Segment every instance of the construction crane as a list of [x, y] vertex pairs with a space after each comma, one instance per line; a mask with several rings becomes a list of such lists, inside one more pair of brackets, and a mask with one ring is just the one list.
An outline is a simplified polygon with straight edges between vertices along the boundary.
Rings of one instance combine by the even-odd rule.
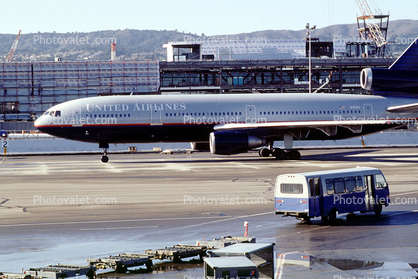
[[12, 60], [17, 47], [18, 41], [20, 36], [21, 30], [19, 30], [19, 32], [10, 50], [6, 59], [6, 62], [11, 62]]
[[[385, 37], [379, 25], [373, 22], [375, 18], [367, 2], [367, 0], [356, 0], [358, 6], [362, 14], [362, 20], [363, 18], [365, 23], [366, 21], [366, 26], [370, 33], [369, 34], [370, 39], [372, 39], [379, 48], [387, 44], [386, 38]], [[364, 40], [367, 40], [367, 32], [366, 28], [362, 28], [364, 29], [359, 29], [359, 32], [361, 36]]]

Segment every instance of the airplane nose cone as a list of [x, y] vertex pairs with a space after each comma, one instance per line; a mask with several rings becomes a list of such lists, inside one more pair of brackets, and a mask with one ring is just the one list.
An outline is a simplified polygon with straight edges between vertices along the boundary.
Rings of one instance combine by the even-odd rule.
[[43, 120], [42, 122], [42, 117], [39, 117], [39, 118], [35, 120], [34, 125], [34, 127], [38, 129], [42, 124]]

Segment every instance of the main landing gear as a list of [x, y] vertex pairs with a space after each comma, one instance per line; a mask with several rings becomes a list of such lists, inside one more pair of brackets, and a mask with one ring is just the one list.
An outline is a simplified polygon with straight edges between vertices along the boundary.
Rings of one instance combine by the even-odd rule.
[[273, 148], [273, 142], [269, 142], [268, 146], [270, 147], [266, 148], [261, 148], [259, 151], [259, 155], [262, 157], [268, 157], [271, 155], [277, 159], [278, 160], [284, 160], [288, 159], [293, 160], [299, 160], [301, 156], [300, 152], [297, 150], [293, 149], [293, 135], [289, 134], [284, 134], [283, 136], [284, 146], [284, 150], [279, 148]]
[[285, 150], [278, 148], [260, 148], [259, 153], [260, 157], [269, 157], [270, 155], [274, 157], [278, 160], [284, 160], [288, 159], [293, 160], [299, 160], [301, 156], [300, 152], [297, 150], [293, 149], [289, 150]]
[[109, 160], [109, 159], [107, 155], [107, 149], [109, 148], [109, 144], [105, 143], [101, 143], [100, 145], [99, 143], [99, 148], [103, 148], [103, 157], [102, 155], [101, 160], [103, 163], [107, 163]]

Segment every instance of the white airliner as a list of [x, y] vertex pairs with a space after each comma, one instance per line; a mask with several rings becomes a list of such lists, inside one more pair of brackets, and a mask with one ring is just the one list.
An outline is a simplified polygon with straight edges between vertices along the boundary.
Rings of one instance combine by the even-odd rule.
[[[272, 94], [178, 95], [141, 95], [96, 97], [73, 100], [52, 107], [36, 120], [35, 127], [46, 133], [63, 138], [87, 142], [97, 142], [104, 151], [101, 162], [108, 162], [106, 153], [110, 143], [192, 142], [198, 147], [209, 146], [211, 153], [228, 155], [246, 152], [253, 148], [261, 147], [259, 154], [264, 157], [272, 155], [278, 159], [300, 159], [300, 153], [293, 148], [293, 140], [311, 140], [342, 139], [369, 134], [405, 125], [418, 119], [418, 62], [418, 49], [416, 40], [389, 69], [364, 69], [361, 74], [361, 83], [364, 88], [379, 90], [379, 95], [329, 94], [286, 93]], [[274, 148], [272, 142], [284, 140], [284, 149]], [[408, 76], [407, 84], [403, 83], [403, 76]], [[385, 85], [390, 89], [390, 93], [384, 90]], [[411, 63], [411, 55], [415, 62]], [[399, 89], [394, 92], [392, 87]], [[388, 79], [392, 74], [394, 79]]]

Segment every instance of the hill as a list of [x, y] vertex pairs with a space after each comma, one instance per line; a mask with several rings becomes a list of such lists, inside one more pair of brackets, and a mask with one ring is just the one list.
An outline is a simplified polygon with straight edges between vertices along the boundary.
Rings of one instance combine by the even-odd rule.
[[[14, 61], [52, 61], [56, 57], [60, 57], [64, 60], [108, 60], [110, 56], [110, 44], [116, 40], [117, 46], [117, 54], [119, 59], [142, 59], [147, 58], [165, 60], [165, 49], [161, 46], [170, 41], [182, 41], [192, 38], [196, 39], [209, 38], [196, 35], [175, 30], [140, 30], [126, 29], [124, 30], [110, 30], [85, 33], [41, 33], [21, 34]], [[388, 40], [392, 42], [391, 49], [393, 53], [402, 52], [418, 35], [418, 20], [399, 20], [390, 22]], [[319, 37], [322, 42], [338, 38], [344, 40], [358, 40], [357, 24], [348, 24], [346, 25], [334, 25], [317, 29], [313, 33], [313, 37]], [[296, 31], [288, 30], [266, 30], [249, 33], [233, 34], [227, 36], [241, 39], [252, 38], [281, 39], [296, 39], [305, 38], [305, 29]], [[0, 58], [6, 56], [16, 36], [11, 34], [0, 34]], [[227, 35], [213, 37], [223, 38]]]

